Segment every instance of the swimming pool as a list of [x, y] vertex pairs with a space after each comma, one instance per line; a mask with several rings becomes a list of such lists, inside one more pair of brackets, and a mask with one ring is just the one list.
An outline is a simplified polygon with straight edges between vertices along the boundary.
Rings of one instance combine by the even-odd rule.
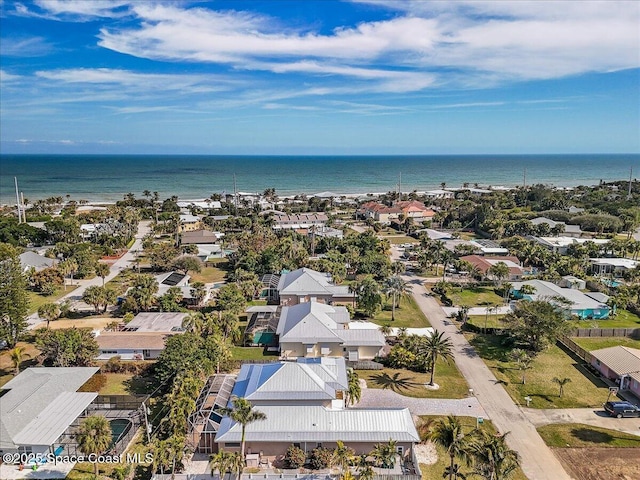
[[132, 425], [132, 423], [129, 419], [122, 418], [109, 421], [112, 435], [112, 445], [114, 445], [124, 437], [129, 431]]

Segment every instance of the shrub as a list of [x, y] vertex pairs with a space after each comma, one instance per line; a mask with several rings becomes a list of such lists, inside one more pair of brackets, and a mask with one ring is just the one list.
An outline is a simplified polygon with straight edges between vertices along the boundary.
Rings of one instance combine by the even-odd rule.
[[107, 384], [107, 378], [105, 374], [97, 373], [90, 378], [85, 384], [80, 387], [79, 391], [84, 392], [98, 392]]
[[106, 373], [118, 373], [122, 372], [125, 367], [124, 366], [121, 361], [121, 356], [114, 356], [109, 359], [101, 368], [101, 372], [102, 371]]
[[291, 445], [287, 450], [284, 458], [286, 465], [290, 468], [301, 468], [304, 464], [306, 460], [306, 454], [301, 448]]
[[334, 453], [332, 449], [324, 448], [320, 447], [313, 450], [311, 454], [310, 462], [313, 469], [320, 469], [327, 468], [330, 464]]

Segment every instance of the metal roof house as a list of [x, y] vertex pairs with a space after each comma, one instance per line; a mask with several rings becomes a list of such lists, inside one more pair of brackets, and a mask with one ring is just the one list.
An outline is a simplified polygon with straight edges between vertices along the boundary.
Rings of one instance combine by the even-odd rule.
[[328, 304], [337, 303], [353, 302], [355, 298], [355, 294], [350, 291], [348, 286], [335, 285], [332, 281], [331, 275], [327, 273], [323, 273], [307, 268], [302, 268], [283, 274], [280, 278], [277, 288], [280, 305], [292, 305], [305, 302], [314, 301]]
[[[412, 446], [420, 441], [409, 410], [405, 408], [346, 408], [343, 400], [345, 391], [348, 387], [347, 373], [344, 358], [319, 358], [259, 365], [255, 364], [243, 365], [233, 388], [228, 405], [232, 406], [234, 396], [246, 398], [260, 411], [266, 414], [266, 419], [248, 424], [245, 431], [247, 464], [254, 460], [259, 466], [267, 469], [265, 478], [269, 478], [270, 469], [293, 443], [307, 452], [319, 447], [334, 449], [338, 441], [343, 441], [358, 454], [369, 454], [377, 443], [386, 443], [391, 439], [397, 441], [397, 452], [401, 460], [391, 473], [401, 475], [406, 474], [405, 465], [412, 462], [417, 466]], [[216, 416], [218, 428], [214, 439], [218, 449], [235, 451], [239, 450], [242, 438], [242, 426], [226, 416]], [[419, 475], [419, 470], [413, 469], [413, 475]]]
[[[512, 291], [515, 297], [527, 300], [547, 299], [553, 303], [555, 298], [559, 297], [563, 299], [567, 302], [567, 309], [572, 314], [584, 319], [588, 318], [597, 319], [605, 319], [609, 317], [610, 311], [610, 307], [605, 303], [578, 290], [569, 288], [562, 288], [550, 282], [538, 280], [531, 280], [523, 282], [513, 282]], [[524, 284], [532, 287], [536, 290], [531, 294], [523, 294], [519, 292]]]
[[78, 418], [84, 414], [88, 407], [97, 397], [96, 392], [78, 392], [79, 388], [89, 380], [99, 369], [95, 367], [39, 367], [27, 369], [2, 386], [1, 389], [6, 391], [0, 401], [0, 450], [4, 453], [54, 453], [63, 443], [61, 437]]
[[33, 269], [38, 272], [47, 268], [52, 267], [57, 263], [55, 259], [49, 258], [32, 251], [26, 251], [19, 255], [20, 262], [24, 273]]
[[348, 326], [350, 318], [346, 307], [322, 304], [314, 301], [282, 307], [280, 317], [276, 331], [278, 337], [281, 355], [284, 358], [332, 356], [337, 357], [347, 356], [350, 361], [370, 360], [379, 355], [386, 342], [384, 337], [378, 328], [368, 329], [349, 330]]
[[640, 398], [640, 349], [621, 346], [616, 346], [589, 352], [591, 356], [591, 364], [604, 376], [614, 381], [619, 385], [621, 390], [630, 390], [636, 397]]

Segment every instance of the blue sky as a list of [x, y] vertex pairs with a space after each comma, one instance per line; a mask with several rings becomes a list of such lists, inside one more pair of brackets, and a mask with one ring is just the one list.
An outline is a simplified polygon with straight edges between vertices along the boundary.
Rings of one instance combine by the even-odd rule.
[[312, 1], [212, 1], [38, 0], [31, 2], [1, 0], [0, 32], [1, 152], [280, 154], [579, 153], [640, 153], [640, 1], [408, 1], [396, 0]]

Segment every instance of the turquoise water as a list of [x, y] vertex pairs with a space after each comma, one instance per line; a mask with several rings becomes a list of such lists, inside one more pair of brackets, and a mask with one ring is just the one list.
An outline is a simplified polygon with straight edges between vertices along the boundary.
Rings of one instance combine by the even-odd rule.
[[140, 196], [143, 190], [158, 191], [163, 199], [173, 194], [185, 199], [205, 198], [213, 193], [232, 192], [235, 173], [238, 192], [257, 192], [272, 187], [281, 195], [330, 191], [340, 194], [382, 192], [396, 189], [400, 173], [403, 191], [437, 189], [441, 183], [458, 187], [467, 182], [471, 184], [513, 186], [522, 184], [525, 170], [527, 184], [540, 183], [561, 186], [592, 185], [600, 181], [627, 180], [632, 166], [637, 178], [640, 171], [640, 154], [620, 155], [593, 154], [589, 155], [492, 155], [366, 156], [248, 156], [132, 155], [0, 155], [0, 203], [15, 203], [13, 176], [18, 177], [19, 187], [28, 199], [70, 195], [73, 200], [118, 201], [128, 191]]

